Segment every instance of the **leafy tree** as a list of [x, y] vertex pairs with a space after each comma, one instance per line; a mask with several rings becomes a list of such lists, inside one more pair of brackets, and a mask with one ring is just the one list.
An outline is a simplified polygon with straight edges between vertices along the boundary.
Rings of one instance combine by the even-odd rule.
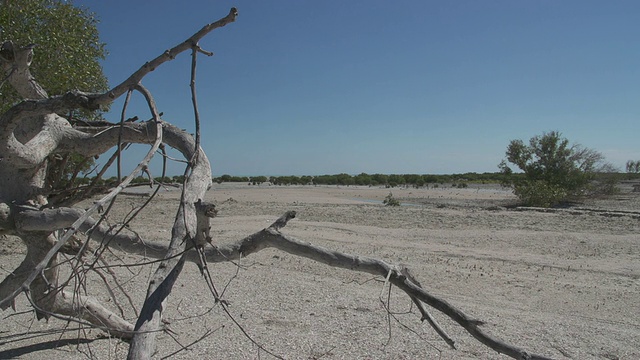
[[154, 180], [157, 183], [169, 184], [173, 183], [173, 178], [168, 176], [164, 176], [166, 177], [155, 177]]
[[388, 178], [388, 182], [387, 184], [391, 187], [396, 187], [396, 186], [405, 184], [405, 179], [403, 175], [394, 174], [390, 174]]
[[438, 183], [438, 177], [435, 175], [423, 175], [423, 181], [428, 184], [433, 183]]
[[249, 177], [237, 176], [232, 176], [228, 174], [224, 174], [224, 175], [211, 179], [214, 181], [220, 184], [220, 183], [225, 182], [249, 182], [250, 178]]
[[250, 181], [253, 183], [260, 184], [268, 181], [269, 179], [265, 176], [253, 176], [255, 177], [250, 177], [249, 181]]
[[355, 176], [354, 179], [356, 185], [371, 185], [373, 180], [372, 181], [372, 177], [368, 174], [364, 173], [360, 173], [360, 174]]
[[344, 173], [343, 173], [336, 175], [336, 180], [338, 185], [351, 185], [355, 184], [355, 182], [352, 176], [348, 174]]
[[406, 184], [414, 185], [423, 184], [422, 176], [417, 174], [404, 174], [403, 177]]
[[373, 185], [386, 185], [388, 182], [388, 175], [384, 174], [374, 174], [373, 176], [372, 174], [372, 179]]
[[333, 185], [337, 184], [337, 182], [336, 175], [318, 175], [320, 176], [315, 176], [313, 179], [313, 183], [317, 185]]
[[131, 181], [131, 184], [147, 184], [149, 183], [149, 179], [143, 176], [139, 176], [135, 178]]
[[636, 161], [630, 160], [626, 162], [626, 172], [629, 173], [640, 173], [640, 160]]
[[[35, 78], [50, 95], [59, 95], [71, 90], [79, 90], [91, 92], [107, 91], [107, 80], [103, 73], [100, 63], [106, 56], [105, 44], [100, 41], [95, 15], [85, 9], [75, 7], [70, 1], [52, 0], [0, 0], [0, 40], [12, 40], [15, 46], [25, 46], [33, 44], [35, 47], [33, 60], [30, 69]], [[2, 87], [0, 95], [0, 113], [5, 112], [9, 107], [22, 99], [11, 87]]]
[[[512, 187], [516, 195], [527, 205], [549, 207], [574, 198], [585, 195], [591, 190], [589, 186], [596, 173], [610, 169], [610, 165], [603, 163], [604, 158], [602, 154], [594, 150], [585, 148], [580, 145], [573, 145], [557, 131], [552, 131], [530, 139], [528, 145], [521, 140], [513, 140], [509, 143], [506, 153], [507, 158], [498, 165], [505, 178], [502, 184]], [[524, 173], [524, 177], [513, 176], [513, 170], [509, 167], [509, 163], [514, 165]]]
[[[89, 92], [99, 92], [107, 90], [108, 86], [100, 62], [106, 55], [105, 44], [100, 41], [97, 26], [97, 21], [93, 13], [73, 5], [71, 1], [51, 0], [0, 0], [0, 40], [11, 40], [4, 43], [0, 56], [6, 59], [12, 55], [11, 48], [34, 47], [30, 71], [48, 95], [59, 95], [72, 90], [79, 90]], [[63, 157], [57, 156], [49, 158], [47, 181], [54, 193], [82, 184], [77, 174], [89, 171], [95, 160], [71, 153]], [[3, 113], [23, 98], [12, 87], [0, 85], [0, 113]], [[100, 113], [80, 110], [75, 110], [63, 115], [70, 120], [82, 121], [100, 118]]]
[[295, 176], [280, 176], [278, 177], [272, 177], [271, 182], [275, 185], [296, 185], [300, 183], [301, 181], [299, 177]]

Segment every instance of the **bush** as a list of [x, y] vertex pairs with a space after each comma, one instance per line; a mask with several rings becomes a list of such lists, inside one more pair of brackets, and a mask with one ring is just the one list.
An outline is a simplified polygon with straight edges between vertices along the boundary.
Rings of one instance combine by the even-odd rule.
[[400, 201], [393, 197], [392, 193], [390, 192], [383, 201], [383, 204], [386, 206], [400, 206]]
[[515, 184], [514, 185], [514, 192], [526, 205], [544, 207], [550, 207], [564, 201], [567, 197], [567, 191], [556, 185], [550, 184], [548, 182], [537, 180], [525, 181]]
[[[604, 162], [604, 156], [597, 151], [577, 145], [570, 145], [566, 138], [562, 138], [559, 132], [554, 131], [531, 138], [528, 145], [521, 140], [511, 140], [506, 152], [507, 159], [503, 160], [498, 166], [504, 175], [503, 185], [513, 188], [515, 193], [526, 205], [548, 207], [552, 206], [587, 195], [593, 194], [602, 189], [592, 184], [596, 173], [612, 171], [612, 167]], [[516, 165], [524, 174], [520, 176], [509, 167], [508, 163]]]

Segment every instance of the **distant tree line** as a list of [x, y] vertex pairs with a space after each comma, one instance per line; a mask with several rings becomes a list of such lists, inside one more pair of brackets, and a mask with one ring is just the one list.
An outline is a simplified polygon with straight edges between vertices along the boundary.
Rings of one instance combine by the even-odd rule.
[[458, 187], [465, 187], [470, 183], [502, 183], [504, 179], [504, 174], [500, 173], [467, 173], [461, 174], [439, 175], [401, 174], [373, 174], [361, 173], [357, 175], [352, 175], [344, 173], [339, 174], [308, 176], [263, 176], [249, 177], [233, 176], [226, 174], [219, 177], [214, 177], [213, 181], [218, 183], [231, 182], [241, 182], [256, 185], [268, 182], [274, 185], [337, 185], [348, 186], [352, 185], [369, 186], [384, 186], [388, 187], [407, 186], [415, 187], [436, 186], [446, 184], [451, 184]]
[[[512, 173], [508, 175], [499, 172], [493, 173], [470, 173], [438, 175], [428, 174], [424, 175], [416, 174], [373, 174], [361, 173], [357, 175], [351, 175], [344, 173], [331, 175], [301, 176], [234, 176], [226, 174], [211, 179], [217, 183], [245, 183], [251, 185], [259, 185], [265, 183], [273, 185], [333, 185], [350, 186], [354, 185], [363, 186], [382, 186], [390, 188], [397, 187], [438, 187], [446, 184], [453, 187], [465, 188], [470, 184], [505, 184], [520, 178], [525, 179], [525, 173]], [[95, 180], [95, 178], [87, 177], [76, 179], [77, 185], [88, 185], [94, 180], [98, 186], [112, 187], [119, 183], [116, 176], [108, 178]], [[180, 184], [184, 182], [184, 175], [156, 177], [153, 180], [155, 184]], [[133, 180], [131, 184], [140, 185], [150, 185], [149, 176], [139, 176]], [[618, 180], [622, 180], [621, 174], [607, 174]], [[628, 175], [640, 175], [637, 173]]]

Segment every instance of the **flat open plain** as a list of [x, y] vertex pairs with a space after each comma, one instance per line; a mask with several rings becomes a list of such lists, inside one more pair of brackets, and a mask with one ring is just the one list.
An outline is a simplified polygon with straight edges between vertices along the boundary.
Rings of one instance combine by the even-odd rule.
[[[217, 203], [220, 215], [211, 222], [214, 243], [232, 242], [265, 228], [289, 209], [298, 214], [281, 232], [323, 247], [407, 265], [427, 290], [451, 303], [469, 315], [486, 322], [485, 329], [494, 336], [532, 352], [560, 359], [640, 359], [640, 195], [623, 186], [621, 194], [606, 199], [594, 200], [552, 212], [510, 208], [515, 199], [510, 192], [495, 186], [471, 186], [465, 189], [442, 187], [433, 189], [315, 186], [254, 186], [216, 183], [205, 199]], [[382, 278], [331, 267], [269, 248], [233, 264], [213, 264], [209, 267], [218, 288], [229, 303], [231, 315], [258, 344], [286, 359], [507, 359], [481, 344], [436, 309], [431, 312], [456, 342], [457, 350], [450, 349], [426, 323], [420, 323], [420, 315], [407, 296], [394, 288], [390, 297], [391, 318], [382, 306], [389, 294]], [[250, 341], [212, 299], [196, 265], [187, 264], [169, 299], [166, 315], [169, 332], [159, 335], [157, 359], [273, 359]], [[101, 331], [56, 319], [37, 321], [24, 296], [19, 296], [15, 312], [11, 310], [0, 313], [0, 359], [121, 359], [126, 357], [127, 343], [105, 336]], [[130, 226], [144, 239], [169, 240], [180, 191], [161, 192]], [[154, 264], [112, 269], [139, 311]], [[7, 237], [0, 252], [0, 272], [3, 276], [20, 264], [25, 250], [19, 242]], [[117, 312], [116, 301], [112, 301], [99, 276], [90, 272], [86, 290]], [[120, 196], [118, 206], [109, 214], [109, 221], [115, 223], [146, 199], [140, 196]], [[111, 265], [144, 263], [145, 259], [115, 250], [105, 258]], [[113, 280], [108, 280], [127, 318], [135, 322], [135, 313]], [[405, 206], [385, 208], [380, 201], [391, 191]], [[203, 340], [180, 352], [179, 350], [205, 336]]]

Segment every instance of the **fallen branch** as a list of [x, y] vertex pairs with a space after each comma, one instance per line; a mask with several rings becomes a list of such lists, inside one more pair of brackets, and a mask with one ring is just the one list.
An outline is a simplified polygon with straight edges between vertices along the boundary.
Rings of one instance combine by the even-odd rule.
[[[296, 216], [294, 212], [288, 212], [271, 226], [245, 238], [237, 242], [207, 249], [207, 261], [212, 262], [235, 260], [268, 248], [275, 248], [297, 256], [301, 256], [334, 267], [373, 274], [385, 277], [390, 274], [389, 281], [410, 296], [440, 311], [456, 322], [480, 342], [500, 353], [507, 355], [515, 359], [540, 360], [550, 359], [541, 355], [531, 354], [522, 349], [504, 342], [484, 332], [480, 327], [484, 323], [469, 316], [446, 301], [429, 293], [404, 274], [402, 268], [377, 259], [348, 254], [332, 250], [299, 240], [281, 233], [278, 229], [285, 225], [287, 221]], [[188, 260], [194, 261], [194, 251], [186, 254]]]
[[[296, 217], [296, 211], [288, 211], [270, 226], [245, 238], [235, 242], [205, 248], [206, 261], [210, 263], [234, 261], [267, 248], [275, 248], [293, 255], [304, 257], [331, 266], [385, 277], [389, 276], [389, 282], [406, 293], [421, 311], [423, 320], [427, 320], [431, 317], [422, 305], [426, 304], [442, 312], [461, 326], [477, 340], [496, 351], [517, 359], [543, 360], [548, 358], [541, 355], [531, 354], [522, 349], [504, 342], [488, 334], [480, 328], [483, 322], [468, 315], [446, 301], [426, 291], [405, 266], [398, 266], [377, 259], [348, 254], [318, 246], [305, 242], [279, 232], [288, 222]], [[128, 234], [119, 234], [112, 237], [107, 227], [93, 228], [92, 239], [101, 240], [100, 234], [108, 238], [112, 247], [122, 248], [129, 253], [143, 254], [152, 257], [161, 258], [168, 252], [168, 246], [159, 242], [147, 241], [140, 241], [136, 236]], [[181, 268], [185, 261], [199, 263], [200, 259], [195, 249], [191, 248], [176, 260]], [[433, 326], [441, 337], [453, 348], [455, 342], [434, 322]], [[67, 210], [64, 217], [69, 221], [80, 214], [71, 210]], [[41, 219], [47, 217], [46, 213], [33, 211], [30, 215]], [[37, 225], [38, 221], [21, 221], [25, 224]], [[86, 223], [82, 228], [90, 228], [90, 223]], [[209, 207], [198, 205], [202, 209], [213, 209]], [[20, 215], [28, 217], [29, 213], [24, 213]], [[56, 225], [63, 225], [59, 221]]]

